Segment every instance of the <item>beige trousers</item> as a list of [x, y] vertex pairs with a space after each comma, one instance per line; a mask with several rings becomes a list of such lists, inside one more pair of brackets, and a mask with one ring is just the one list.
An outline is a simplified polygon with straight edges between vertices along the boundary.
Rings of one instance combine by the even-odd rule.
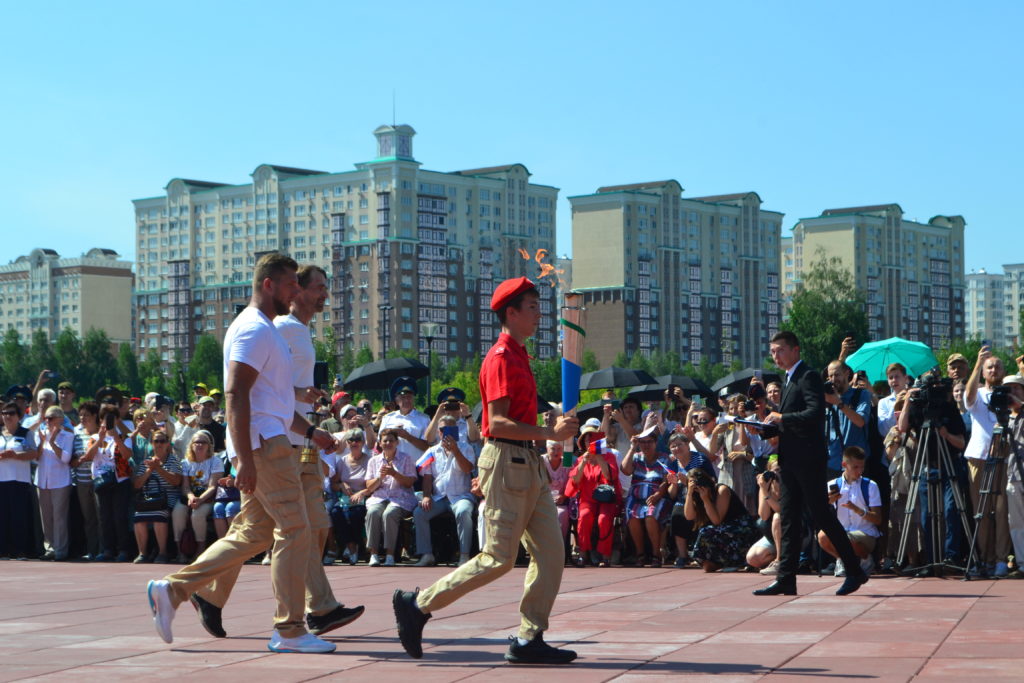
[[225, 536], [214, 543], [191, 564], [165, 578], [169, 582], [172, 602], [176, 606], [187, 599], [189, 595], [210, 585], [210, 592], [202, 591], [203, 596], [220, 607], [224, 604], [242, 565], [250, 558], [274, 544], [276, 552], [271, 568], [271, 580], [277, 604], [273, 625], [283, 637], [296, 637], [305, 634], [304, 610], [305, 578], [309, 555], [310, 537], [309, 523], [298, 471], [291, 444], [284, 435], [261, 441], [261, 447], [253, 453], [258, 482], [254, 494], [242, 496], [241, 508]]
[[531, 450], [500, 442], [487, 441], [477, 462], [480, 484], [485, 497], [483, 511], [486, 529], [486, 543], [479, 554], [420, 593], [416, 603], [423, 612], [430, 613], [449, 605], [464, 595], [495, 580], [509, 571], [514, 565], [521, 538], [530, 556], [530, 562], [525, 579], [525, 589], [520, 603], [521, 621], [519, 637], [530, 640], [539, 632], [547, 629], [549, 616], [559, 589], [565, 558], [557, 511], [549, 490], [549, 475], [541, 457]]

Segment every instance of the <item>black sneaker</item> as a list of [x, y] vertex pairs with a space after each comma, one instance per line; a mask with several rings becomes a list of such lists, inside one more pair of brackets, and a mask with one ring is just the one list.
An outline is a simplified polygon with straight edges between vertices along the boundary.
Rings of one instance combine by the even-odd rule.
[[543, 641], [543, 631], [539, 631], [534, 638], [525, 645], [520, 645], [517, 637], [511, 636], [508, 650], [504, 657], [508, 662], [520, 664], [567, 664], [576, 659], [577, 653], [571, 650], [554, 648]]
[[422, 658], [422, 629], [431, 616], [422, 612], [416, 604], [419, 587], [412, 592], [407, 592], [397, 588], [393, 595], [393, 605], [399, 637], [403, 647], [410, 656], [416, 659]]
[[352, 622], [361, 616], [365, 610], [364, 606], [360, 606], [353, 608], [347, 608], [342, 605], [340, 605], [326, 615], [318, 616], [311, 614], [306, 614], [306, 621], [309, 632], [316, 636], [320, 636], [328, 632], [344, 626]]
[[222, 608], [216, 606], [202, 598], [197, 593], [192, 593], [189, 597], [190, 602], [196, 610], [199, 616], [200, 623], [209, 634], [216, 638], [225, 638], [227, 635], [222, 625]]

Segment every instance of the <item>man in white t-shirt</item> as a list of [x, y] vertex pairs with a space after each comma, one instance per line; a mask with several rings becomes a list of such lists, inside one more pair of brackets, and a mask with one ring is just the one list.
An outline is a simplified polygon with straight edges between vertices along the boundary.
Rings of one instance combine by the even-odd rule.
[[320, 653], [333, 652], [336, 646], [308, 632], [304, 619], [306, 566], [309, 558], [310, 532], [304, 497], [288, 434], [290, 430], [304, 434], [326, 450], [333, 450], [333, 438], [296, 414], [290, 348], [271, 321], [274, 316], [286, 314], [299, 289], [296, 261], [285, 255], [273, 252], [260, 258], [255, 269], [252, 297], [248, 306], [234, 319], [224, 338], [224, 359], [227, 393], [228, 451], [236, 460], [236, 486], [242, 493], [241, 508], [227, 534], [208, 548], [192, 564], [148, 585], [147, 591], [158, 635], [167, 643], [173, 642], [171, 625], [177, 606], [203, 587], [233, 574], [241, 564], [274, 543], [276, 551], [270, 572], [276, 601], [275, 628], [267, 648], [275, 652]]
[[[1007, 483], [1005, 461], [987, 463], [997, 416], [989, 407], [993, 388], [1001, 385], [1006, 372], [1001, 359], [993, 355], [989, 346], [982, 346], [978, 355], [978, 361], [968, 379], [964, 394], [964, 400], [972, 421], [971, 435], [964, 454], [967, 464], [970, 483], [970, 497], [976, 514], [983, 511], [978, 510], [981, 486], [987, 467], [995, 467], [992, 491], [1004, 491]], [[986, 513], [977, 526], [977, 567], [980, 573], [1002, 577], [1008, 574], [1007, 558], [1011, 551], [1006, 497], [1001, 495], [988, 495], [986, 506]]]
[[400, 438], [398, 446], [398, 451], [411, 457], [414, 462], [418, 461], [422, 454], [430, 445], [423, 438], [430, 421], [428, 417], [414, 407], [416, 392], [415, 380], [410, 377], [400, 377], [393, 382], [390, 388], [391, 399], [397, 403], [399, 409], [387, 414], [382, 420], [379, 432], [387, 428], [396, 429]]

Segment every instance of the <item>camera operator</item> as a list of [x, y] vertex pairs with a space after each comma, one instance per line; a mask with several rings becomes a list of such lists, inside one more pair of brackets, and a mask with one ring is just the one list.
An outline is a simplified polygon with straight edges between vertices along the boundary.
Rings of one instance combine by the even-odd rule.
[[867, 455], [871, 455], [868, 440], [868, 423], [871, 411], [871, 393], [860, 388], [851, 387], [853, 372], [847, 364], [840, 360], [836, 360], [828, 365], [828, 379], [825, 383], [825, 392], [824, 396], [827, 406], [827, 418], [826, 425], [828, 440], [828, 453], [827, 476], [828, 480], [834, 480], [842, 474], [842, 461], [844, 449], [853, 446], [861, 447]]
[[1024, 559], [1024, 376], [1019, 374], [1005, 377], [1003, 382], [1010, 394], [1010, 402], [1014, 417], [1010, 423], [1011, 437], [1010, 454], [1008, 460], [1008, 482], [1006, 490], [1007, 494], [1008, 524], [1014, 552], [1017, 573], [1021, 572], [1021, 563]]
[[[937, 374], [927, 373], [906, 394], [906, 404], [899, 414], [898, 428], [901, 433], [910, 433], [915, 442], [919, 441], [921, 428], [926, 418], [930, 418], [936, 434], [945, 441], [950, 452], [950, 459], [956, 472], [940, 471], [938, 443], [935, 439], [930, 440], [927, 454], [927, 474], [920, 479], [917, 505], [920, 513], [918, 519], [922, 529], [927, 529], [928, 509], [927, 482], [940, 482], [943, 491], [944, 549], [943, 559], [954, 564], [958, 562], [961, 551], [962, 525], [955, 504], [952, 487], [961, 485], [964, 479], [962, 452], [966, 444], [964, 424], [953, 398], [951, 382], [940, 378]], [[922, 533], [925, 554], [935, 563], [940, 559], [933, 554], [937, 551], [930, 547], [931, 537], [927, 532]], [[930, 575], [930, 570], [925, 570], [922, 575]]]
[[[1006, 373], [1001, 359], [993, 355], [989, 346], [985, 345], [979, 350], [978, 361], [967, 382], [964, 399], [972, 420], [972, 433], [964, 454], [966, 459], [970, 484], [970, 496], [972, 504], [977, 514], [981, 486], [997, 420], [992, 400], [994, 390], [1001, 385]], [[994, 510], [994, 518], [988, 513], [980, 521], [978, 527], [978, 571], [1001, 577], [1008, 573], [1007, 559], [1011, 547], [1007, 518], [1006, 497], [1001, 495], [989, 495], [988, 511]], [[996, 464], [995, 478], [991, 491], [1005, 490], [1006, 482], [1005, 462]]]
[[[766, 471], [770, 455], [777, 453], [778, 437], [776, 436], [769, 438], [765, 437], [760, 429], [748, 425], [746, 428], [748, 443], [753, 456], [753, 464], [756, 475]], [[748, 390], [747, 399], [744, 406], [748, 419], [764, 422], [773, 408], [769, 404], [766, 390], [762, 385], [752, 384]]]

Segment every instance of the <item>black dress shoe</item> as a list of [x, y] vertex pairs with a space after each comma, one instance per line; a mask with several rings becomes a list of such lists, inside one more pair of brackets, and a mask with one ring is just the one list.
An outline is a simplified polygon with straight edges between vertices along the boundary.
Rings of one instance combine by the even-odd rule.
[[419, 587], [415, 591], [409, 592], [398, 589], [393, 593], [393, 606], [399, 638], [404, 649], [411, 657], [418, 659], [422, 658], [422, 632], [425, 624], [431, 616], [422, 612], [416, 603]]
[[508, 650], [505, 655], [505, 659], [510, 663], [527, 664], [567, 664], [576, 659], [577, 653], [572, 650], [555, 648], [543, 641], [543, 632], [539, 631], [526, 645], [520, 645], [517, 637], [511, 636]]
[[768, 586], [760, 589], [754, 590], [753, 594], [759, 596], [764, 596], [785, 595], [792, 596], [797, 595], [796, 583], [795, 580], [777, 580]]
[[365, 609], [362, 605], [354, 608], [347, 608], [342, 605], [340, 605], [325, 615], [318, 616], [311, 614], [306, 614], [306, 621], [309, 632], [316, 636], [320, 636], [328, 632], [346, 625], [354, 621], [364, 613]]
[[222, 608], [216, 606], [202, 598], [197, 593], [193, 593], [188, 597], [191, 603], [198, 613], [201, 624], [210, 635], [216, 638], [225, 638], [227, 635], [222, 625]]
[[865, 572], [860, 571], [855, 574], [848, 574], [840, 588], [836, 591], [836, 595], [847, 595], [852, 593], [859, 589], [863, 584], [867, 583], [869, 577]]

